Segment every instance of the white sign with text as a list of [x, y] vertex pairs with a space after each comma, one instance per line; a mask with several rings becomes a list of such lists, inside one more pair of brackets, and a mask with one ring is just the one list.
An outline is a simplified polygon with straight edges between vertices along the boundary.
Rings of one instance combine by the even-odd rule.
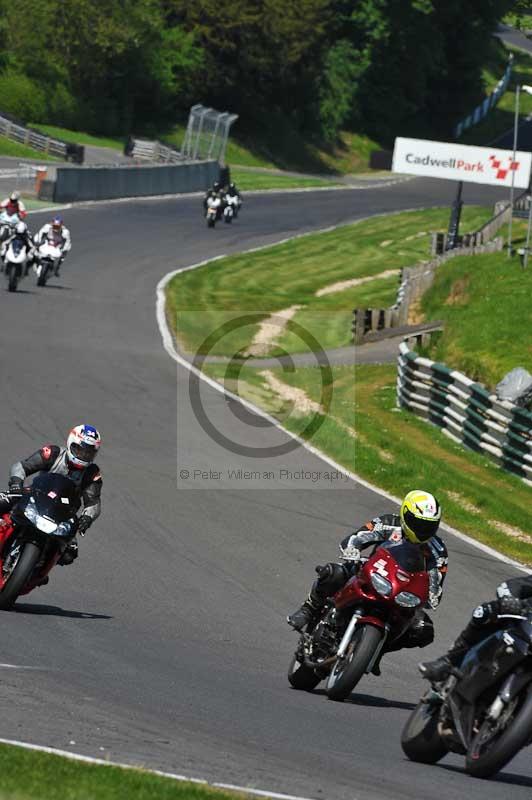
[[513, 151], [451, 143], [398, 137], [395, 141], [392, 170], [399, 173], [508, 187], [512, 187], [512, 174], [515, 188], [528, 188], [532, 164], [532, 153], [517, 151], [513, 159]]

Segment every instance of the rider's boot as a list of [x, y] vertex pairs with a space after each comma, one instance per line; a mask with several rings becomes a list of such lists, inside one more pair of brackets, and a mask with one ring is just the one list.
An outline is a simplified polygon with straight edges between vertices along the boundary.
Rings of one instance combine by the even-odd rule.
[[301, 632], [303, 628], [316, 619], [323, 607], [325, 599], [319, 596], [315, 590], [314, 584], [307, 598], [301, 606], [294, 612], [287, 616], [287, 623], [297, 631]]
[[466, 654], [473, 644], [465, 638], [462, 632], [445, 655], [433, 661], [422, 662], [417, 666], [421, 673], [422, 677], [432, 682], [441, 682], [446, 680], [449, 676], [453, 667], [458, 667]]
[[76, 541], [71, 541], [66, 547], [62, 555], [57, 563], [60, 565], [68, 565], [72, 564], [74, 560], [78, 557], [78, 546]]

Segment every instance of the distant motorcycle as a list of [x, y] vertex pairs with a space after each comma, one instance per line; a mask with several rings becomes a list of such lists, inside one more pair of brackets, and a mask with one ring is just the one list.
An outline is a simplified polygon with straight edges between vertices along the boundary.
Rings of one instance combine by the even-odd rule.
[[210, 228], [214, 228], [217, 220], [221, 212], [221, 206], [222, 202], [219, 197], [214, 198], [212, 197], [208, 197], [206, 202], [207, 202], [206, 214], [207, 226]]
[[34, 268], [37, 278], [37, 286], [45, 286], [47, 280], [58, 268], [62, 260], [63, 256], [61, 247], [55, 245], [45, 240], [39, 247]]
[[490, 777], [504, 767], [523, 747], [532, 744], [532, 611], [522, 615], [500, 615], [499, 619], [512, 623], [490, 635], [469, 650], [461, 664], [444, 683], [434, 685], [422, 698], [404, 726], [401, 743], [404, 753], [413, 761], [434, 765], [449, 752], [465, 754], [465, 768], [470, 775], [482, 778]]
[[16, 291], [20, 280], [25, 276], [29, 256], [28, 247], [25, 239], [19, 236], [15, 236], [9, 243], [3, 255], [3, 267], [6, 277], [8, 290], [12, 293]]
[[[346, 699], [364, 675], [370, 672], [382, 653], [394, 645], [412, 624], [416, 609], [423, 606], [429, 598], [429, 581], [425, 558], [421, 549], [406, 540], [395, 542], [388, 541], [379, 545], [370, 557], [360, 559], [356, 573], [339, 592], [327, 600], [318, 620], [310, 624], [300, 637], [297, 649], [290, 664], [288, 675], [289, 682], [295, 689], [312, 690], [325, 678], [328, 699], [340, 701]], [[359, 551], [351, 558], [349, 549], [342, 551], [344, 560], [351, 561], [360, 558]]]
[[29, 488], [17, 493], [4, 492], [4, 497], [17, 500], [11, 512], [0, 519], [0, 610], [10, 610], [20, 595], [25, 595], [41, 584], [46, 583], [48, 574], [57, 563], [65, 549], [76, 533], [78, 522], [76, 514], [80, 506], [79, 494], [74, 483], [67, 477], [49, 472], [38, 475]]
[[239, 195], [233, 195], [227, 194], [225, 197], [226, 209], [229, 208], [231, 209], [230, 216], [231, 214], [231, 220], [236, 219], [240, 210], [242, 203], [242, 201]]

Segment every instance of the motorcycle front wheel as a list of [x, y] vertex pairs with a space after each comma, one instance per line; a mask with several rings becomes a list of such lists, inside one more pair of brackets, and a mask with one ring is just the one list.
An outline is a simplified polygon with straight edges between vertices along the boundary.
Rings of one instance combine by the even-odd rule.
[[18, 284], [18, 279], [16, 269], [11, 268], [7, 274], [8, 276], [8, 292], [16, 292]]
[[0, 592], [0, 610], [8, 610], [13, 606], [19, 595], [28, 581], [40, 557], [41, 552], [37, 545], [27, 541], [24, 545], [21, 553], [3, 588]]
[[466, 756], [466, 770], [470, 775], [481, 778], [491, 777], [508, 763], [518, 752], [530, 742], [532, 726], [532, 687], [528, 687], [515, 702], [515, 707], [506, 712], [504, 710], [498, 720], [485, 719], [476, 735], [472, 741]]
[[46, 265], [42, 265], [39, 272], [37, 280], [37, 285], [41, 287], [45, 286], [48, 273], [48, 269]]
[[328, 678], [326, 688], [328, 699], [341, 702], [349, 696], [366, 671], [382, 638], [381, 630], [371, 625], [361, 625], [356, 627], [353, 636], [346, 653], [345, 658], [335, 663]]
[[401, 738], [401, 745], [404, 753], [410, 760], [422, 763], [431, 764], [437, 763], [448, 752], [448, 748], [438, 733], [439, 714], [441, 706], [421, 700], [410, 716], [403, 730]]

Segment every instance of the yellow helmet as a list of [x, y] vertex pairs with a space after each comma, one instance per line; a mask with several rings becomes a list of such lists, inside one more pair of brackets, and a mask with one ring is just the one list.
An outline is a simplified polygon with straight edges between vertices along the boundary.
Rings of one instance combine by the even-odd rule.
[[401, 505], [400, 514], [401, 526], [404, 534], [409, 541], [418, 544], [428, 541], [437, 532], [441, 518], [441, 510], [438, 500], [431, 494], [421, 490], [413, 490], [406, 495]]

